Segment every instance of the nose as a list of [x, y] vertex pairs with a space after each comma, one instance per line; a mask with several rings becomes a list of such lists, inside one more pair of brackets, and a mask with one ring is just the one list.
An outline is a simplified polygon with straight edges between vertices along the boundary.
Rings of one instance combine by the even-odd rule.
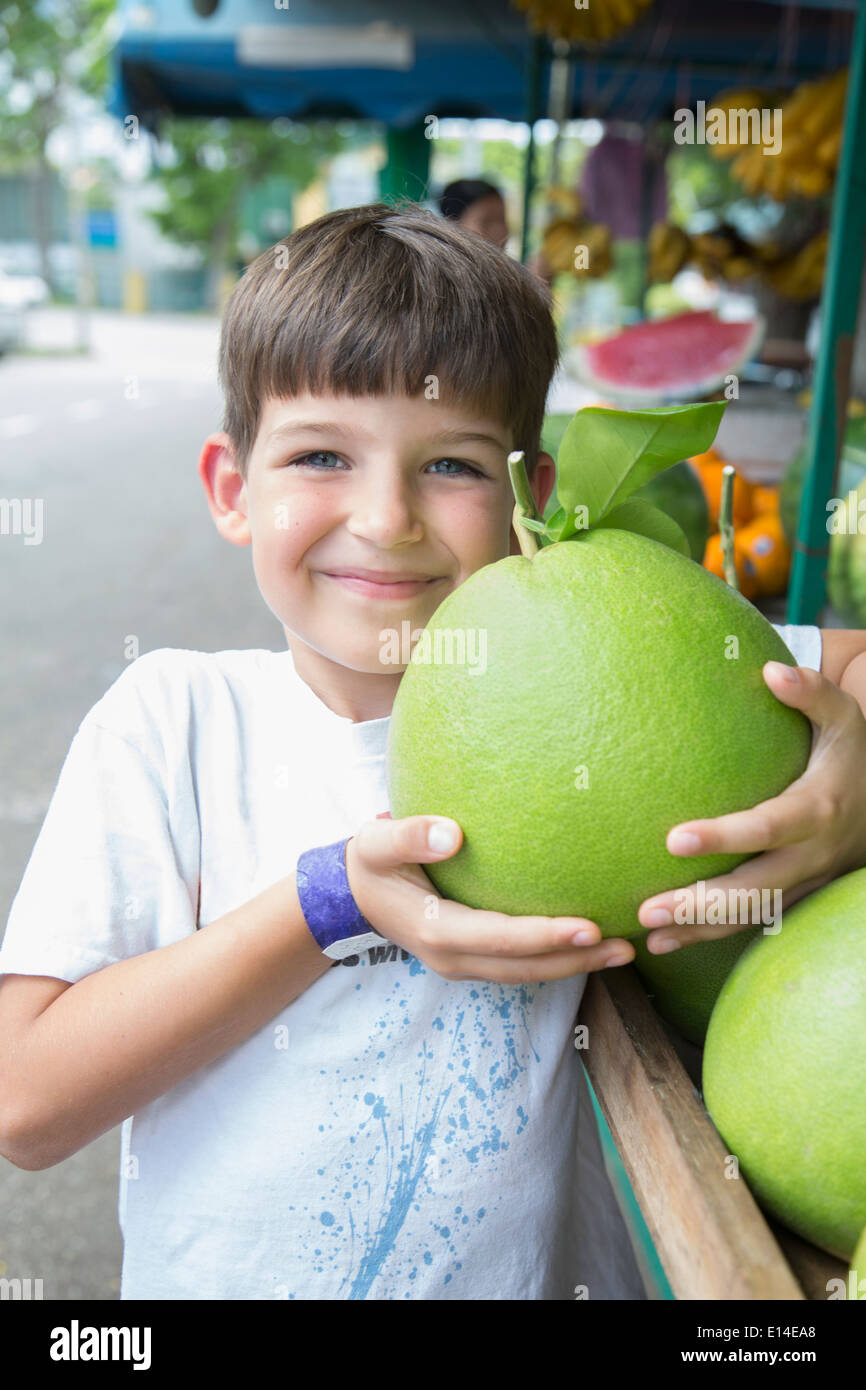
[[416, 513], [411, 484], [396, 471], [388, 472], [382, 469], [370, 469], [370, 475], [359, 489], [346, 525], [351, 533], [383, 549], [389, 548], [420, 539], [423, 534], [423, 527]]

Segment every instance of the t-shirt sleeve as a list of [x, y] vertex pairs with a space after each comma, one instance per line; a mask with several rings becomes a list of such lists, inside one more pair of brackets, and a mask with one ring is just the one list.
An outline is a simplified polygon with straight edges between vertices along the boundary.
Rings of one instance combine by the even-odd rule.
[[805, 625], [772, 625], [796, 660], [797, 665], [820, 671], [821, 667], [822, 647], [821, 630], [817, 626]]
[[0, 952], [0, 972], [51, 976], [72, 982], [119, 960], [150, 951], [192, 933], [196, 927], [198, 884], [195, 856], [197, 835], [170, 815], [164, 765], [158, 748], [147, 751], [133, 728], [127, 736], [101, 722], [120, 702], [102, 699], [83, 720], [69, 748], [39, 834], [11, 908]]

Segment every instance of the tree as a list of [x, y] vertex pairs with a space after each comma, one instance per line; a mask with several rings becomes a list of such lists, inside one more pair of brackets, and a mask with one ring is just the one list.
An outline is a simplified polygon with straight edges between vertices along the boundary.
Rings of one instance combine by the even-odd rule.
[[0, 0], [0, 66], [4, 80], [0, 81], [0, 147], [5, 170], [32, 174], [34, 236], [38, 247], [41, 274], [54, 295], [57, 291], [49, 258], [51, 237], [50, 196], [55, 171], [45, 152], [49, 137], [58, 126], [76, 119], [75, 102], [77, 95], [102, 97], [108, 78], [108, 53], [114, 38], [114, 0], [21, 0], [5, 4]]
[[198, 247], [215, 277], [240, 260], [238, 243], [244, 199], [265, 180], [284, 179], [292, 192], [301, 192], [317, 177], [323, 163], [342, 150], [348, 140], [333, 123], [298, 124], [282, 117], [269, 122], [246, 119], [199, 119], [172, 117], [164, 119], [159, 134], [166, 151], [149, 177], [165, 190], [166, 207], [148, 212], [164, 236], [182, 245]]

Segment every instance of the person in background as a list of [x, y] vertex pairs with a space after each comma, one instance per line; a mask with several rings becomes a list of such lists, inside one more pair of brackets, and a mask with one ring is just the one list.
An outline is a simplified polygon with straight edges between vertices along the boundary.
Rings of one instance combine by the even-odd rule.
[[459, 179], [446, 186], [439, 200], [439, 210], [445, 218], [456, 221], [462, 226], [502, 249], [507, 245], [508, 233], [504, 200], [501, 191], [488, 181], [479, 179]]
[[[509, 235], [503, 195], [491, 182], [479, 179], [459, 179], [446, 186], [439, 200], [438, 207], [443, 216], [478, 234], [501, 249], [505, 249]], [[553, 277], [553, 272], [540, 251], [527, 262], [528, 266], [549, 289]]]

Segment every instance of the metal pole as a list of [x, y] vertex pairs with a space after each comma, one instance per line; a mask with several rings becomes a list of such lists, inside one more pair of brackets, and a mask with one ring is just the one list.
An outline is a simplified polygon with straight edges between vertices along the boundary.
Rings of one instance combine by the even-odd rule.
[[540, 115], [540, 94], [544, 41], [542, 36], [534, 36], [530, 48], [527, 91], [527, 120], [529, 127], [529, 135], [524, 164], [523, 199], [523, 210], [520, 257], [521, 263], [526, 264], [528, 251], [530, 224], [530, 204], [535, 181], [534, 167], [535, 153], [534, 126]]
[[649, 286], [648, 242], [652, 221], [654, 186], [656, 171], [656, 151], [655, 130], [652, 124], [644, 128], [641, 143], [642, 152], [639, 203], [639, 237], [638, 248], [639, 268], [638, 307], [641, 319], [646, 318], [646, 298]]
[[552, 147], [551, 162], [550, 186], [557, 186], [560, 181], [560, 171], [561, 149], [564, 126], [569, 119], [571, 110], [572, 82], [574, 72], [571, 47], [567, 41], [556, 38], [553, 42], [553, 57], [550, 69], [549, 100], [549, 117], [556, 122], [557, 128]]
[[821, 332], [809, 424], [807, 469], [804, 479], [785, 620], [791, 624], [815, 623], [824, 603], [829, 542], [826, 504], [834, 494], [839, 458], [844, 437], [854, 339], [856, 329], [866, 237], [866, 6], [858, 7], [853, 37], [841, 152], [834, 193], [826, 270], [821, 305]]

